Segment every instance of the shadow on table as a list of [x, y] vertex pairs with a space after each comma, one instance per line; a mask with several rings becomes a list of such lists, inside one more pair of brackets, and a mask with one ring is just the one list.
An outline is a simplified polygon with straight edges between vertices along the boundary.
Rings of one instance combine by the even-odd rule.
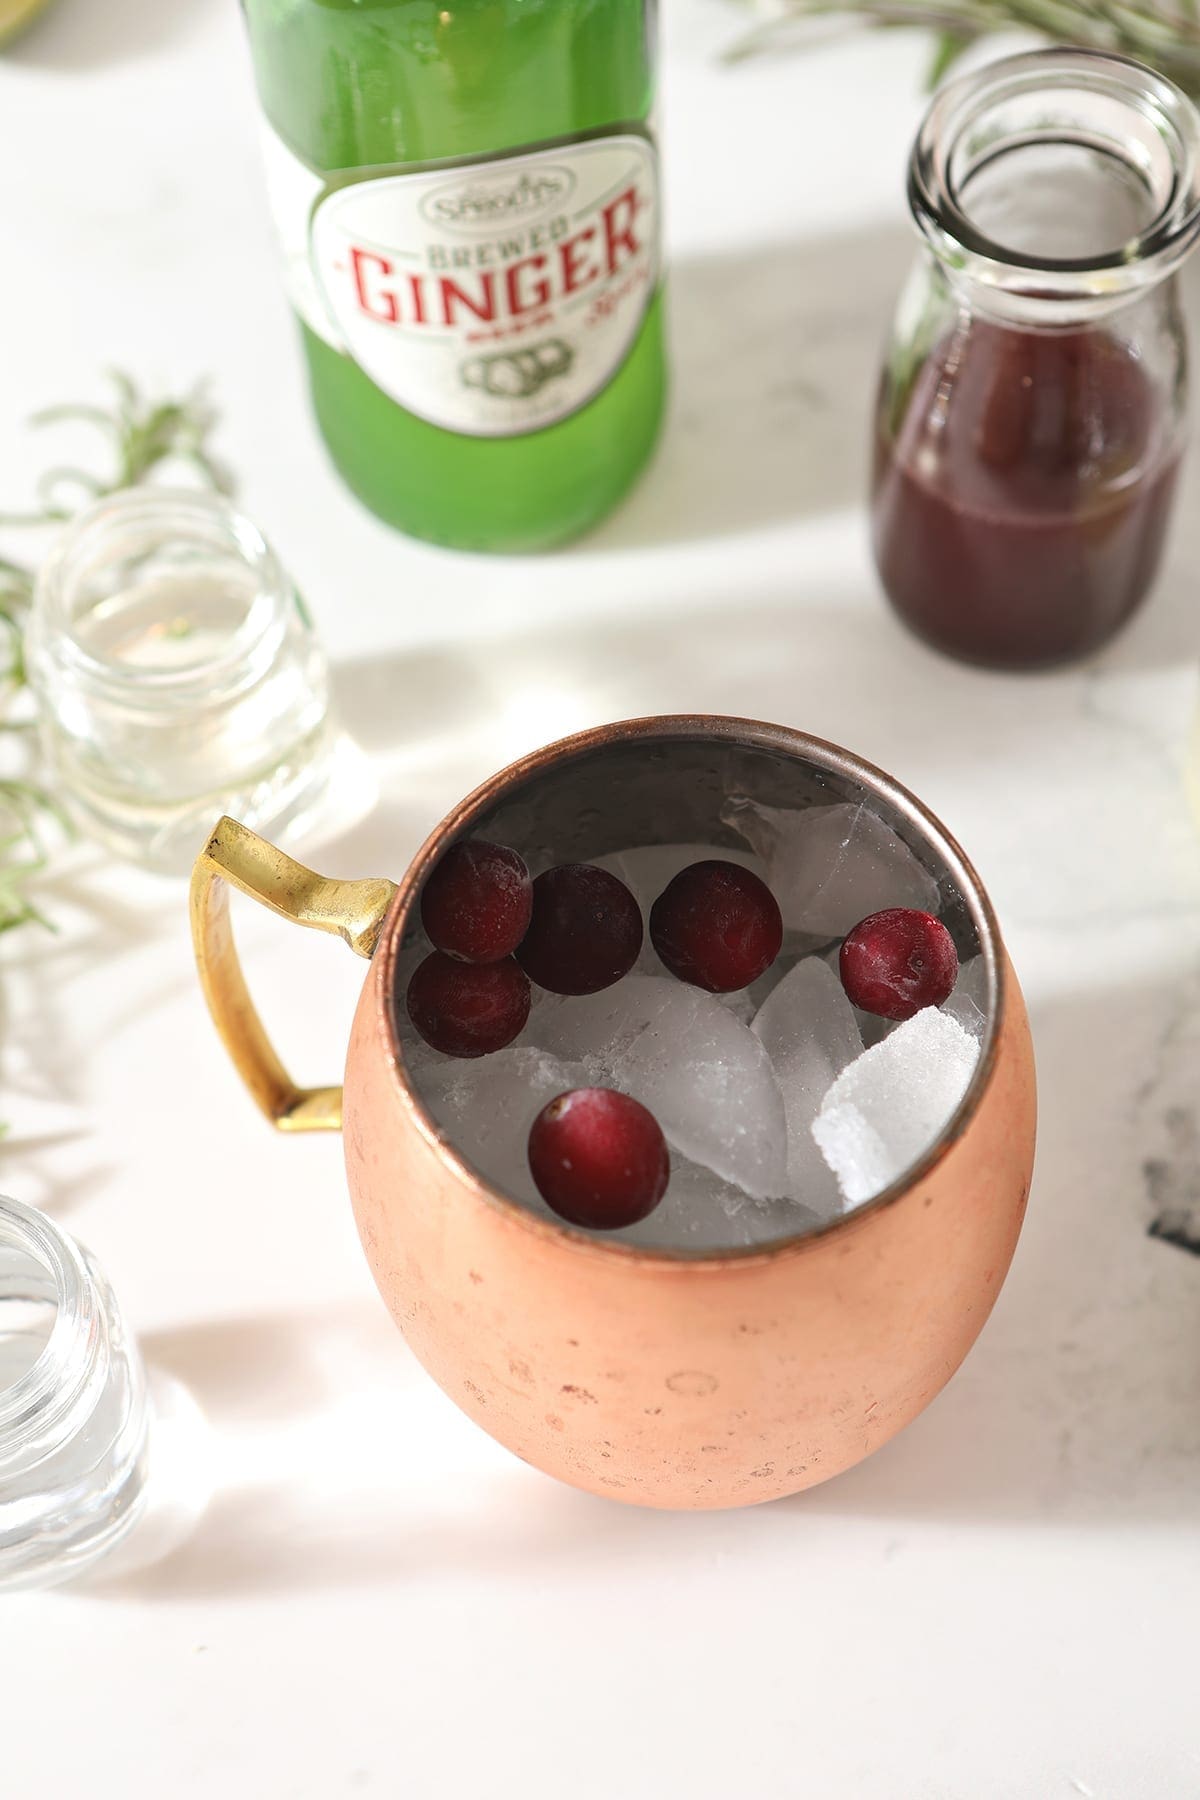
[[195, 28], [196, 16], [216, 0], [100, 0], [52, 0], [48, 10], [4, 51], [6, 61], [31, 67], [68, 70], [86, 69], [136, 59]]
[[650, 470], [626, 503], [582, 542], [585, 552], [709, 538], [841, 509], [866, 495], [876, 384], [891, 312], [913, 250], [911, 235], [900, 225], [679, 260], [670, 266], [667, 285], [670, 400], [663, 440]]
[[[864, 576], [851, 576], [820, 605], [800, 604], [788, 587], [712, 600], [672, 590], [661, 569], [646, 575], [645, 603], [631, 617], [577, 614], [531, 630], [483, 635], [467, 643], [357, 660], [336, 670], [337, 702], [358, 739], [380, 764], [382, 798], [378, 810], [321, 854], [333, 874], [397, 873], [443, 812], [497, 769], [555, 736], [616, 719], [666, 712], [726, 713], [787, 723], [846, 744], [912, 782], [976, 766], [986, 779], [1014, 756], [1022, 778], [1051, 780], [1065, 725], [1094, 717], [1097, 757], [1124, 755], [1131, 736], [1141, 735], [1140, 754], [1152, 755], [1151, 733], [1114, 715], [1105, 737], [1102, 686], [1107, 679], [1193, 669], [1196, 657], [1192, 552], [1200, 553], [1200, 508], [1185, 508], [1169, 566], [1150, 606], [1105, 653], [1078, 667], [1022, 678], [968, 669], [930, 651], [901, 627], [878, 592], [863, 593]], [[629, 579], [618, 562], [613, 583]], [[935, 787], [924, 796], [938, 805]]]
[[146, 904], [117, 897], [108, 890], [112, 869], [103, 852], [82, 852], [72, 859], [65, 872], [39, 881], [36, 900], [54, 929], [51, 933], [33, 925], [6, 937], [0, 975], [0, 1113], [8, 1129], [0, 1136], [0, 1185], [64, 1222], [110, 1179], [112, 1166], [87, 1154], [94, 1125], [73, 1114], [69, 1123], [46, 1131], [43, 1124], [47, 1107], [57, 1120], [64, 1108], [77, 1108], [82, 1098], [80, 1067], [90, 1054], [101, 1055], [131, 1017], [145, 1018], [179, 992], [196, 986], [190, 962], [181, 958], [178, 977], [147, 992], [133, 968], [128, 986], [115, 992], [111, 1007], [81, 1016], [75, 1000], [77, 979], [102, 961], [115, 965], [137, 956], [151, 937], [177, 933], [185, 904], [185, 889], [157, 886], [144, 876]]
[[[18, 1129], [6, 1130], [0, 1140], [0, 1189], [45, 1212], [62, 1224], [90, 1201], [94, 1194], [103, 1193], [117, 1171], [112, 1161], [84, 1160], [81, 1167], [75, 1159], [89, 1144], [93, 1134], [83, 1127], [38, 1133]], [[64, 1151], [73, 1152], [71, 1166], [62, 1174], [51, 1173]]]
[[415, 1363], [378, 1301], [290, 1318], [243, 1320], [151, 1335], [143, 1344], [152, 1371], [187, 1389], [211, 1433], [207, 1475], [214, 1492], [186, 1542], [150, 1566], [92, 1585], [92, 1597], [170, 1600], [198, 1594], [210, 1598], [400, 1582], [465, 1570], [511, 1569], [552, 1554], [588, 1558], [620, 1539], [634, 1553], [651, 1520], [552, 1484], [501, 1450], [452, 1407]]
[[[670, 400], [662, 443], [651, 469], [619, 510], [581, 541], [582, 553], [708, 539], [830, 513], [867, 501], [877, 385], [897, 300], [915, 253], [911, 231], [904, 225], [885, 223], [868, 229], [738, 250], [730, 254], [681, 258], [670, 265], [667, 283]], [[1193, 461], [1177, 504], [1177, 565], [1193, 569], [1189, 546], [1200, 546], [1200, 512], [1195, 503], [1200, 471]], [[1190, 304], [1200, 305], [1200, 273], [1189, 276]], [[1194, 614], [1194, 581], [1188, 580], [1189, 608]], [[1165, 616], [1161, 598], [1153, 616]]]
[[[805, 1519], [859, 1520], [894, 1539], [908, 1527], [1027, 1525], [1041, 1532], [1194, 1521], [1196, 1464], [1200, 1453], [1200, 1260], [1148, 1237], [1145, 1177], [1129, 1145], [1155, 1142], [1163, 1117], [1195, 1102], [1189, 1081], [1200, 1024], [1176, 1052], [1161, 1048], [1196, 1011], [1200, 986], [1182, 997], [1133, 989], [1054, 1003], [1036, 1017], [1045, 1126], [1025, 1236], [996, 1313], [959, 1376], [919, 1420], [872, 1458], [826, 1486], [751, 1512], [689, 1515], [639, 1511], [565, 1489], [510, 1457], [456, 1411], [417, 1365], [374, 1300], [294, 1317], [239, 1320], [152, 1335], [144, 1345], [152, 1367], [187, 1387], [207, 1419], [215, 1441], [216, 1493], [185, 1544], [156, 1565], [94, 1592], [156, 1600], [412, 1583], [452, 1576], [502, 1580], [534, 1578], [555, 1566], [710, 1567], [713, 1556], [793, 1546]], [[1200, 1182], [1200, 1152], [1194, 1141], [1176, 1175], [1183, 1186]], [[1130, 1049], [1146, 1063], [1144, 1091], [1129, 1097]]]
[[[128, 1010], [141, 1017], [152, 1008], [144, 993], [120, 1001], [104, 1018], [72, 1016], [77, 977], [103, 961], [117, 963], [143, 949], [148, 939], [174, 927], [162, 893], [153, 893], [153, 904], [139, 906], [106, 891], [111, 869], [102, 852], [82, 852], [71, 858], [65, 871], [39, 880], [35, 896], [53, 931], [32, 925], [5, 936], [0, 971], [0, 1115], [6, 1128], [0, 1136], [0, 1186], [64, 1220], [106, 1182], [113, 1172], [107, 1163], [89, 1160], [86, 1153], [92, 1126], [80, 1121], [49, 1130], [43, 1128], [46, 1107], [56, 1113], [81, 1101], [80, 1061], [93, 1047], [99, 1055]], [[167, 994], [162, 988], [153, 995], [153, 1004], [162, 1003]]]
[[1148, 1521], [1194, 1525], [1200, 1457], [1200, 1257], [1147, 1235], [1162, 1186], [1193, 1196], [1200, 1191], [1196, 1059], [1200, 1051], [1200, 977], [1173, 991], [1123, 988], [1057, 1001], [1034, 1010], [1042, 1121], [1037, 1169], [1023, 1238], [997, 1309], [962, 1371], [922, 1417], [874, 1457], [829, 1485], [784, 1504], [809, 1514], [977, 1525], [997, 1521], [1070, 1529]]

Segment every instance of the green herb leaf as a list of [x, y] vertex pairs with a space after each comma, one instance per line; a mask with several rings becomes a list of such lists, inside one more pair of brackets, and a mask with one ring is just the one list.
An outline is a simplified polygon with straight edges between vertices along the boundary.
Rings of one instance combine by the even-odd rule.
[[973, 39], [969, 36], [954, 32], [943, 31], [938, 37], [934, 55], [931, 61], [927, 79], [930, 88], [936, 87], [953, 65], [969, 46]]
[[1200, 0], [1075, 0], [909, 0], [786, 0], [779, 17], [757, 27], [729, 53], [730, 60], [805, 43], [804, 26], [811, 27], [814, 41], [820, 41], [830, 21], [876, 28], [922, 27], [938, 33], [938, 47], [931, 65], [931, 80], [940, 80], [965, 45], [986, 34], [999, 31], [1026, 30], [1058, 42], [1129, 55], [1155, 68], [1192, 93], [1200, 96]]

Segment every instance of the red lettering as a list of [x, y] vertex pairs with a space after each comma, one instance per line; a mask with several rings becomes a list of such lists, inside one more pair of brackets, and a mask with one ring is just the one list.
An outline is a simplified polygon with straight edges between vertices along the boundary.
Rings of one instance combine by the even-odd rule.
[[438, 285], [443, 323], [448, 327], [455, 323], [455, 307], [460, 305], [480, 320], [491, 321], [496, 317], [494, 282], [494, 273], [489, 271], [480, 276], [481, 296], [474, 296], [457, 282], [446, 277], [440, 278]]
[[400, 312], [394, 292], [385, 288], [377, 288], [373, 293], [368, 289], [366, 276], [370, 265], [374, 265], [380, 279], [385, 279], [394, 273], [393, 264], [383, 256], [352, 247], [350, 251], [351, 265], [358, 304], [366, 316], [378, 322], [394, 324], [399, 322]]
[[595, 227], [589, 227], [561, 244], [558, 252], [562, 272], [563, 294], [568, 295], [577, 291], [595, 278], [600, 271], [590, 260], [585, 262], [580, 255], [582, 248], [596, 236]]
[[523, 271], [538, 271], [545, 268], [547, 259], [540, 254], [515, 262], [505, 271], [505, 288], [509, 312], [515, 316], [534, 310], [548, 303], [551, 297], [550, 283], [542, 276], [529, 284], [527, 293], [521, 296], [521, 276]]
[[[609, 275], [615, 273], [623, 261], [637, 254], [642, 247], [635, 237], [633, 227], [643, 204], [638, 195], [636, 187], [631, 187], [601, 210], [604, 227], [606, 264]], [[618, 254], [623, 249], [625, 256]]]
[[[645, 248], [637, 233], [638, 218], [647, 204], [633, 185], [600, 209], [599, 224], [586, 227], [548, 251], [518, 258], [501, 271], [476, 271], [456, 276], [397, 272], [391, 259], [378, 252], [351, 246], [349, 256], [355, 295], [362, 314], [377, 323], [405, 326], [494, 324], [507, 318], [521, 322], [516, 329], [524, 330], [546, 318], [555, 299], [568, 297], [617, 272]], [[405, 282], [407, 315], [402, 313], [399, 295]]]

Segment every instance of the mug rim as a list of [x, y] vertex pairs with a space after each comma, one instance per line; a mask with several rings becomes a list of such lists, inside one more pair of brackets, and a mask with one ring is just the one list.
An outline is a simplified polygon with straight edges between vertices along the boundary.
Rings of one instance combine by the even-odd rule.
[[[596, 1255], [645, 1266], [711, 1269], [805, 1253], [835, 1236], [862, 1225], [912, 1192], [937, 1169], [964, 1137], [992, 1080], [1007, 997], [1007, 979], [998, 918], [976, 869], [947, 828], [909, 789], [874, 764], [839, 745], [789, 726], [725, 715], [695, 713], [645, 716], [590, 728], [526, 753], [478, 785], [444, 816], [415, 853], [400, 880], [380, 932], [374, 959], [379, 971], [375, 1000], [375, 1021], [380, 1043], [408, 1120], [436, 1153], [445, 1158], [482, 1200], [537, 1237]], [[668, 1248], [617, 1241], [538, 1214], [497, 1187], [460, 1153], [428, 1112], [407, 1070], [392, 1001], [396, 964], [406, 928], [426, 878], [442, 854], [478, 818], [539, 773], [618, 743], [715, 740], [782, 753], [879, 789], [932, 842], [954, 878], [978, 925], [993, 1003], [975, 1071], [959, 1106], [922, 1157], [879, 1194], [810, 1229], [759, 1244], [712, 1249]]]

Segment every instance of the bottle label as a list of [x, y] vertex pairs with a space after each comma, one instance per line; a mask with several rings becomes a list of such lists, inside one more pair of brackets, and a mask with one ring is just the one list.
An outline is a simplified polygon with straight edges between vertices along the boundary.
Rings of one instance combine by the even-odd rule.
[[473, 436], [508, 436], [543, 428], [585, 406], [617, 372], [632, 346], [659, 277], [659, 213], [655, 151], [649, 138], [630, 133], [577, 141], [519, 155], [413, 173], [368, 171], [328, 177], [313, 173], [268, 131], [267, 176], [292, 304], [311, 329], [352, 359], [400, 406], [437, 426]]

